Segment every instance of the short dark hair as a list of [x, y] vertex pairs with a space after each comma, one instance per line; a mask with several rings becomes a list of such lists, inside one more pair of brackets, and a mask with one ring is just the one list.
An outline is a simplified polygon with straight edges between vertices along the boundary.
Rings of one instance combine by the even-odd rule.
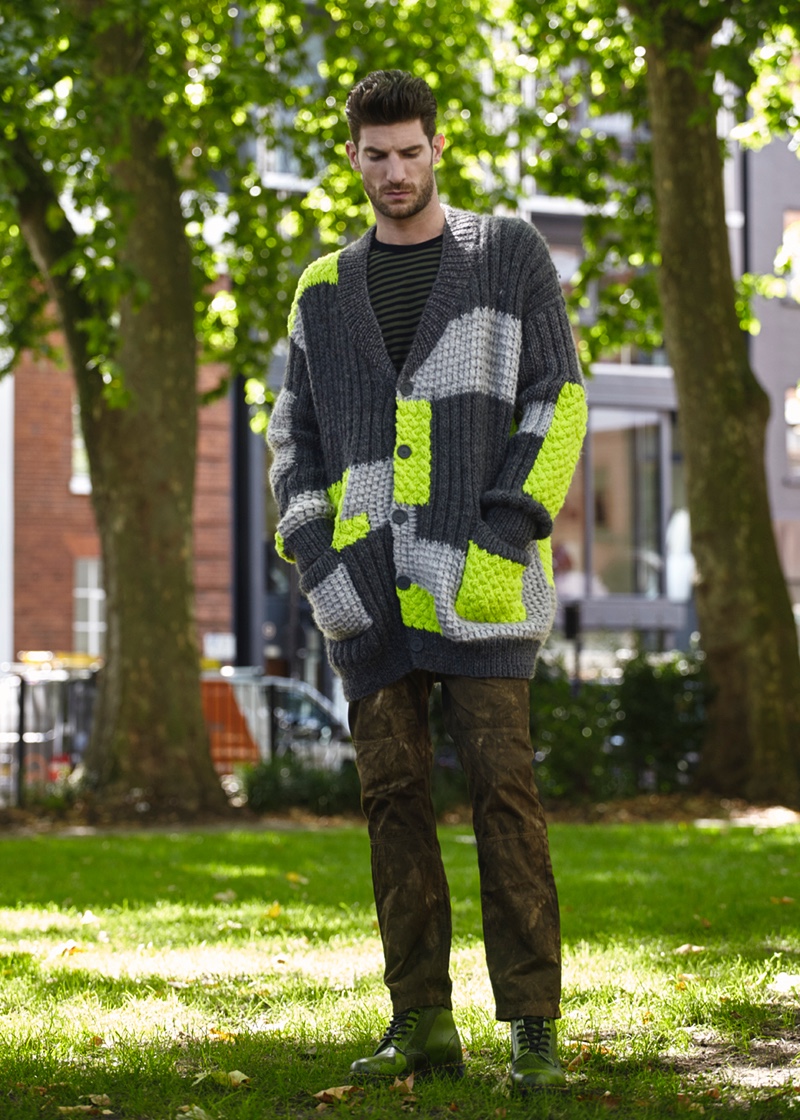
[[400, 70], [379, 70], [369, 74], [354, 86], [347, 99], [345, 110], [353, 142], [358, 146], [362, 125], [387, 125], [420, 119], [425, 134], [431, 142], [436, 132], [437, 103], [430, 86], [422, 79]]

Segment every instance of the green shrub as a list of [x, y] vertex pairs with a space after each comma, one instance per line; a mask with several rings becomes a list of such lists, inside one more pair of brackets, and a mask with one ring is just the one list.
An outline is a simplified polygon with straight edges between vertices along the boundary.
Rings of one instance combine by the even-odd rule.
[[598, 801], [634, 795], [642, 791], [671, 792], [687, 787], [698, 762], [705, 732], [708, 691], [703, 657], [700, 653], [640, 654], [620, 664], [621, 676], [618, 683], [582, 682], [576, 694], [562, 664], [542, 658], [531, 688], [531, 727], [535, 753], [537, 782], [544, 799]]
[[[561, 662], [542, 657], [531, 687], [531, 724], [536, 782], [544, 801], [597, 802], [634, 795], [642, 791], [670, 792], [687, 787], [699, 758], [705, 729], [708, 689], [702, 654], [675, 653], [664, 655], [640, 653], [620, 665], [621, 678], [614, 682], [582, 682], [577, 690]], [[268, 813], [296, 806], [321, 815], [360, 812], [360, 786], [355, 765], [349, 762], [340, 771], [314, 770], [289, 756], [260, 764], [246, 772], [244, 782], [248, 803], [255, 812]], [[469, 803], [467, 783], [454, 744], [444, 728], [440, 689], [434, 689], [429, 720], [434, 748], [432, 795], [438, 815]]]
[[340, 770], [325, 770], [310, 768], [294, 756], [283, 756], [248, 768], [244, 774], [244, 787], [249, 807], [257, 813], [278, 812], [293, 807], [302, 808], [319, 815], [333, 815], [360, 811], [360, 785], [355, 765], [351, 762], [344, 764]]
[[621, 716], [617, 685], [585, 681], [575, 693], [572, 682], [562, 664], [542, 658], [531, 686], [531, 732], [534, 751], [536, 781], [541, 795], [545, 800], [602, 801], [636, 792], [631, 775], [621, 770], [611, 753], [610, 743]]
[[688, 785], [701, 753], [706, 727], [706, 711], [708, 699], [708, 683], [703, 656], [696, 652], [689, 654], [647, 655], [641, 652], [623, 666], [623, 675], [619, 686], [620, 720], [618, 741], [612, 741], [614, 755], [622, 766], [635, 776], [637, 787], [668, 793]]

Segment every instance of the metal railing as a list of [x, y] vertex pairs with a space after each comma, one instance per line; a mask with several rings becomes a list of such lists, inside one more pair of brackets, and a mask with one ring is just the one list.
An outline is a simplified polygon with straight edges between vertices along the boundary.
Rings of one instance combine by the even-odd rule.
[[68, 775], [88, 744], [95, 692], [95, 674], [89, 669], [53, 669], [13, 665], [0, 673], [0, 807], [25, 804], [26, 790], [51, 786]]
[[[209, 734], [212, 761], [220, 776], [229, 775], [242, 766], [290, 754], [315, 767], [336, 768], [353, 756], [353, 749], [328, 700], [302, 681], [263, 675], [253, 669], [204, 672], [201, 680], [203, 711]], [[0, 808], [25, 805], [26, 794], [46, 791], [66, 779], [83, 757], [89, 741], [96, 688], [96, 670], [89, 668], [61, 668], [15, 664], [0, 669]]]

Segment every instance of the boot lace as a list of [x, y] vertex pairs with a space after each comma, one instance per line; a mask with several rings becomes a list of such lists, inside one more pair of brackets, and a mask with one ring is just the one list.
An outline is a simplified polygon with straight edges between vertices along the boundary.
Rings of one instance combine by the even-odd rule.
[[527, 1016], [513, 1022], [516, 1035], [517, 1048], [521, 1052], [525, 1050], [547, 1057], [549, 1052], [552, 1021], [543, 1017]]
[[376, 1053], [386, 1049], [394, 1044], [401, 1037], [413, 1030], [419, 1018], [419, 1009], [414, 1008], [394, 1014], [378, 1047]]

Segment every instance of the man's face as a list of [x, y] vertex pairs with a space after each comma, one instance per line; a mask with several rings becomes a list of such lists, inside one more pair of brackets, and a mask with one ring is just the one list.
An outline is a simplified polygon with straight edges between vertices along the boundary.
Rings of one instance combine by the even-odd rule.
[[376, 212], [388, 218], [398, 220], [412, 217], [426, 208], [435, 195], [434, 164], [439, 160], [444, 144], [444, 137], [437, 134], [430, 143], [422, 129], [421, 120], [416, 120], [388, 125], [366, 125], [362, 127], [358, 148], [351, 140], [347, 144], [347, 152], [354, 170], [360, 171], [365, 191]]

